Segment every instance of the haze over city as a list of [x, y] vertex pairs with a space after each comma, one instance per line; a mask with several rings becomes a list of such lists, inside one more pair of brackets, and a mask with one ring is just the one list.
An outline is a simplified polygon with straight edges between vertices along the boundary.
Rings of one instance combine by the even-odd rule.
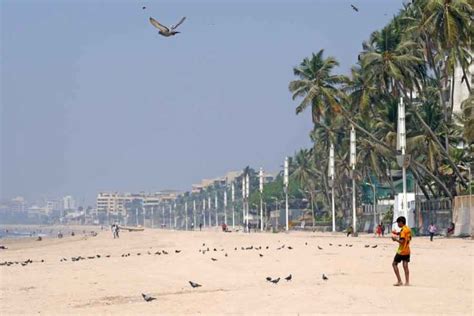
[[[1, 1], [1, 64], [1, 198], [20, 196], [30, 199], [70, 194], [93, 205], [97, 191], [154, 191], [167, 188], [186, 190], [200, 179], [219, 176], [230, 170], [240, 170], [249, 165], [272, 171], [280, 170], [284, 157], [303, 147], [311, 147], [308, 134], [312, 127], [310, 117], [294, 115], [296, 105], [288, 91], [288, 83], [293, 77], [292, 68], [311, 52], [324, 48], [326, 53], [337, 58], [342, 65], [335, 71], [346, 74], [355, 62], [362, 43], [372, 31], [386, 24], [401, 7], [402, 1], [359, 1], [360, 12], [356, 14], [346, 1], [209, 1], [197, 3], [193, 1]], [[148, 21], [150, 15], [168, 25], [176, 22], [183, 15], [188, 16], [178, 37], [163, 40]]]

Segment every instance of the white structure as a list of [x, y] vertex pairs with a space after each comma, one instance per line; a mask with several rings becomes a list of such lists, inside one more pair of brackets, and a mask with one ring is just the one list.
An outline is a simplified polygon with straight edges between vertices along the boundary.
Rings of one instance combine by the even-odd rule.
[[[406, 193], [407, 209], [406, 213], [403, 207], [404, 197], [403, 193], [398, 193], [395, 197], [394, 201], [393, 218], [394, 223], [398, 217], [402, 216], [406, 217], [407, 221], [407, 226], [412, 227], [416, 226], [415, 225], [415, 193]], [[392, 224], [392, 229], [398, 228], [396, 224]]]
[[72, 196], [68, 195], [68, 196], [63, 197], [63, 209], [66, 210], [74, 210], [76, 208], [76, 204], [74, 198]]
[[[451, 91], [453, 96], [453, 113], [459, 113], [462, 111], [461, 106], [462, 102], [469, 97], [469, 91], [465, 82], [463, 82], [463, 72], [461, 66], [456, 66], [454, 70], [454, 84], [451, 85]], [[474, 81], [473, 77], [474, 69], [474, 63], [470, 65], [467, 75], [472, 90], [474, 88], [473, 81]], [[452, 91], [453, 87], [455, 91]], [[451, 92], [450, 95], [451, 97]]]

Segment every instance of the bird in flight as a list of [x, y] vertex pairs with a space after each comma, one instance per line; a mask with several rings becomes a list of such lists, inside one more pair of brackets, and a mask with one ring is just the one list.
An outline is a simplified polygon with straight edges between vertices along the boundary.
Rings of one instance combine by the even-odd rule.
[[351, 5], [352, 9], [357, 12], [359, 12], [359, 9], [357, 7], [352, 4]]
[[290, 274], [289, 276], [285, 277], [286, 282], [287, 281], [291, 281], [292, 279], [292, 275]]
[[328, 280], [327, 276], [324, 274], [322, 274], [322, 279], [326, 281]]
[[155, 300], [157, 299], [155, 298], [150, 296], [142, 293], [142, 296], [145, 301], [148, 302]]
[[177, 27], [182, 24], [186, 18], [187, 17], [182, 17], [180, 21], [175, 25], [171, 25], [170, 27], [167, 27], [161, 24], [156, 20], [150, 16], [149, 20], [152, 25], [158, 29], [159, 29], [159, 34], [165, 37], [168, 37], [173, 36], [181, 32], [176, 31]]

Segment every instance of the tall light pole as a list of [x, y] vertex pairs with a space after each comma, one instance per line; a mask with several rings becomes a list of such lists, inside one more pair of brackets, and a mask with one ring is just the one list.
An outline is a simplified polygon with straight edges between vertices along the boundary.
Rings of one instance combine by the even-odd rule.
[[355, 177], [356, 155], [356, 133], [354, 127], [355, 126], [352, 126], [350, 136], [350, 165], [352, 169], [351, 171], [352, 183], [352, 213], [353, 219], [352, 223], [353, 229], [353, 236], [357, 236], [357, 229], [356, 206], [356, 194]]
[[331, 142], [330, 146], [328, 175], [329, 181], [329, 185], [331, 186], [332, 214], [332, 231], [334, 232], [336, 231], [335, 220], [335, 195], [334, 197], [335, 187], [334, 183], [335, 177], [335, 171], [334, 150], [334, 146]]
[[196, 227], [197, 223], [196, 222], [196, 202], [193, 198], [193, 228]]
[[216, 190], [215, 195], [215, 213], [216, 227], [220, 226], [219, 225], [218, 218], [218, 194]]
[[186, 200], [185, 203], [185, 230], [188, 230], [188, 205]]
[[204, 228], [206, 225], [206, 219], [205, 215], [206, 205], [206, 200], [207, 199], [203, 198], [202, 203], [202, 215]]
[[408, 223], [409, 219], [408, 218], [407, 193], [406, 180], [406, 168], [408, 167], [410, 160], [406, 155], [406, 139], [405, 116], [405, 107], [403, 102], [403, 98], [401, 98], [398, 107], [398, 113], [397, 136], [397, 149], [402, 155], [397, 156], [397, 160], [398, 164], [402, 167], [403, 189], [402, 206], [402, 212]]
[[234, 182], [232, 182], [231, 187], [231, 192], [232, 210], [232, 227], [234, 230], [235, 226], [235, 189]]
[[151, 206], [151, 228], [154, 228], [154, 206]]
[[227, 224], [227, 187], [225, 187], [224, 194], [224, 222], [226, 226]]
[[247, 211], [246, 224], [248, 228], [249, 222], [249, 209], [250, 211], [249, 204], [249, 198], [250, 184], [250, 180], [249, 175], [247, 172], [246, 179], [246, 213]]
[[165, 222], [165, 208], [163, 204], [162, 205], [162, 217], [160, 222], [162, 226], [162, 228], [164, 228]]
[[212, 227], [211, 208], [212, 210], [211, 197], [209, 194], [208, 199], [208, 216], [209, 214], [208, 221], [208, 226], [211, 227]]
[[286, 231], [289, 231], [289, 206], [288, 197], [289, 177], [289, 162], [288, 157], [285, 157], [284, 166], [284, 181], [285, 201], [285, 208], [286, 212], [285, 216], [286, 226]]
[[264, 229], [263, 212], [263, 188], [264, 174], [263, 169], [261, 166], [259, 173], [259, 182], [260, 200], [260, 226], [262, 233]]
[[136, 207], [136, 226], [138, 227], [139, 226], [138, 217], [138, 207]]

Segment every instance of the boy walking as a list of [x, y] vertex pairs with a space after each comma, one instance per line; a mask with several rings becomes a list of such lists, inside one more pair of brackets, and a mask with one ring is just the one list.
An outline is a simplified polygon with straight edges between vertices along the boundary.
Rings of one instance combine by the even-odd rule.
[[398, 226], [402, 230], [396, 234], [400, 236], [398, 238], [392, 235], [392, 240], [399, 244], [394, 260], [392, 264], [395, 274], [397, 278], [397, 283], [393, 286], [401, 286], [403, 285], [398, 267], [399, 262], [403, 262], [403, 267], [405, 275], [405, 286], [409, 286], [409, 271], [408, 264], [410, 261], [410, 249], [409, 245], [411, 240], [411, 232], [410, 228], [406, 224], [406, 218], [402, 216], [398, 217], [396, 221]]

